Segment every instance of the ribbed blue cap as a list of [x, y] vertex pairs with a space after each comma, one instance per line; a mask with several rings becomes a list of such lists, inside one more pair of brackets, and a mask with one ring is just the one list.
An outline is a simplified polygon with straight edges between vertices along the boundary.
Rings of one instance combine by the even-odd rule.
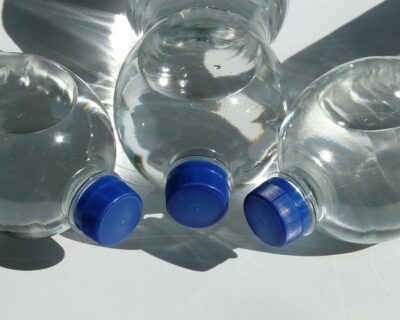
[[219, 166], [211, 162], [199, 160], [191, 160], [183, 163], [174, 168], [167, 177], [166, 191], [166, 203], [169, 214], [179, 223], [188, 227], [197, 228], [204, 228], [215, 224], [223, 218], [227, 211], [230, 197], [230, 186], [227, 173]]
[[78, 200], [74, 214], [74, 220], [77, 227], [87, 236], [98, 243], [104, 246], [113, 246], [125, 240], [134, 230], [141, 218], [142, 206], [142, 201], [138, 194], [116, 176], [103, 176], [93, 182], [82, 194]]
[[268, 245], [276, 247], [281, 247], [303, 236], [310, 228], [312, 224], [312, 219], [307, 204], [306, 200], [299, 190], [290, 182], [280, 177], [276, 177], [269, 180], [253, 191], [246, 197], [244, 204], [244, 212], [249, 225], [255, 234]]

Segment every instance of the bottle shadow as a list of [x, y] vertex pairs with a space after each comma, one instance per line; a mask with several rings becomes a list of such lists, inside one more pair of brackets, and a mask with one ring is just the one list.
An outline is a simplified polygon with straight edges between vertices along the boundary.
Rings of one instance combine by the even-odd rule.
[[[195, 229], [187, 228], [178, 224], [168, 215], [165, 205], [164, 195], [162, 191], [154, 188], [142, 181], [139, 186], [137, 182], [141, 179], [135, 169], [129, 165], [127, 161], [121, 161], [117, 169], [121, 177], [135, 188], [142, 196], [144, 204], [144, 215], [141, 222], [131, 237], [114, 249], [127, 250], [141, 250], [159, 259], [177, 266], [195, 271], [208, 271], [228, 260], [238, 257], [238, 250], [249, 250], [273, 254], [299, 256], [320, 256], [344, 254], [367, 248], [371, 245], [365, 245], [349, 243], [334, 239], [317, 232], [283, 248], [274, 248], [266, 246], [252, 233], [245, 219], [242, 208], [243, 199], [253, 186], [243, 187], [233, 193], [230, 208], [224, 219], [218, 225], [205, 229]], [[63, 235], [69, 239], [95, 245], [92, 241], [70, 231]]]
[[233, 194], [229, 211], [225, 218], [216, 226], [204, 230], [191, 229], [178, 225], [167, 213], [164, 203], [164, 196], [161, 191], [155, 190], [145, 197], [144, 201], [146, 214], [139, 228], [131, 238], [118, 247], [119, 249], [134, 250], [142, 250], [158, 258], [175, 265], [197, 271], [207, 271], [230, 259], [239, 257], [237, 251], [242, 249], [274, 254], [300, 256], [319, 256], [343, 254], [365, 249], [370, 246], [344, 242], [336, 240], [317, 232], [283, 248], [274, 248], [266, 246], [252, 233], [245, 219], [242, 208], [243, 199], [246, 193], [247, 188]]
[[63, 260], [65, 253], [63, 249], [56, 241], [51, 238], [37, 239], [20, 239], [14, 238], [7, 234], [0, 234], [0, 267], [16, 270], [29, 271], [39, 270], [49, 268], [57, 264]]
[[[96, 0], [4, 0], [3, 23], [8, 34], [24, 52], [42, 55], [52, 59], [66, 66], [90, 83], [105, 103], [112, 103], [112, 93], [119, 67], [126, 54], [137, 39], [122, 13], [123, 9], [122, 1]], [[124, 250], [142, 250], [162, 260], [187, 269], [199, 271], [207, 271], [229, 259], [236, 258], [241, 249], [282, 255], [313, 256], [344, 254], [367, 248], [369, 246], [341, 242], [316, 232], [281, 250], [267, 247], [253, 235], [247, 225], [242, 210], [242, 203], [246, 190], [239, 190], [232, 197], [231, 209], [225, 219], [217, 226], [204, 230], [187, 229], [175, 223], [166, 213], [163, 194], [144, 183], [127, 163], [126, 158], [120, 168], [126, 178], [143, 195], [145, 216], [133, 236], [118, 248]], [[395, 55], [400, 53], [400, 40], [398, 31], [400, 27], [400, 2], [396, 0], [387, 0], [284, 62], [283, 71], [289, 87], [289, 106], [301, 91], [315, 79], [337, 65], [360, 57], [372, 55]], [[7, 261], [18, 259], [13, 250], [6, 250], [0, 261], [0, 265], [7, 265]], [[83, 242], [89, 242], [73, 232], [66, 232], [66, 237]], [[27, 248], [26, 254], [32, 251], [22, 243], [21, 248]]]

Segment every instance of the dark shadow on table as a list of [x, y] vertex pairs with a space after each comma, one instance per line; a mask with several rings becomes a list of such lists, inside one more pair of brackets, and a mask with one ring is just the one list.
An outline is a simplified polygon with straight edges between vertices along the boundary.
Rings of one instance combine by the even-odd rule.
[[363, 249], [369, 246], [343, 242], [328, 237], [316, 232], [312, 235], [304, 238], [284, 248], [274, 248], [268, 247], [252, 234], [245, 219], [242, 208], [243, 199], [246, 193], [245, 189], [232, 195], [231, 207], [225, 218], [217, 225], [205, 230], [190, 229], [179, 225], [165, 213], [164, 197], [161, 191], [156, 190], [148, 195], [143, 201], [149, 205], [145, 206], [145, 213], [163, 213], [162, 218], [151, 217], [143, 220], [140, 227], [131, 238], [118, 247], [124, 249], [140, 249], [166, 261], [197, 271], [205, 271], [210, 269], [230, 258], [236, 258], [241, 249], [284, 255], [307, 256], [317, 256], [343, 254]]
[[[130, 238], [115, 249], [134, 250], [142, 250], [163, 261], [188, 269], [196, 271], [206, 271], [211, 269], [231, 258], [237, 258], [240, 250], [251, 250], [273, 254], [301, 256], [319, 256], [343, 254], [361, 250], [370, 246], [366, 245], [354, 244], [333, 239], [317, 232], [281, 249], [268, 247], [253, 235], [247, 224], [243, 214], [242, 207], [243, 199], [246, 193], [246, 189], [236, 192], [232, 195], [231, 208], [225, 218], [216, 226], [202, 230], [186, 228], [177, 224], [166, 212], [163, 192], [154, 189], [150, 192], [146, 191], [147, 195], [143, 197], [145, 215], [141, 222]], [[94, 244], [71, 231], [64, 235], [71, 239], [87, 243]], [[137, 190], [141, 191], [137, 185], [133, 185]], [[129, 177], [121, 176], [129, 181]]]
[[[97, 0], [5, 0], [3, 19], [6, 30], [11, 37], [23, 51], [43, 55], [64, 64], [93, 85], [95, 89], [112, 86], [115, 81], [115, 51], [109, 37], [115, 30], [116, 16], [120, 17], [121, 1]], [[225, 219], [215, 227], [205, 230], [193, 230], [178, 226], [165, 212], [163, 193], [154, 190], [144, 195], [145, 217], [131, 238], [118, 248], [129, 250], [142, 250], [162, 260], [190, 270], [205, 271], [212, 269], [230, 258], [236, 258], [241, 250], [253, 250], [273, 254], [304, 256], [316, 256], [344, 254], [363, 249], [369, 246], [341, 242], [327, 237], [317, 232], [283, 249], [273, 249], [262, 244], [251, 232], [247, 225], [242, 212], [243, 190], [232, 197], [231, 209]], [[290, 103], [312, 81], [336, 65], [358, 58], [371, 55], [395, 55], [400, 53], [400, 0], [388, 0], [287, 60], [282, 66], [290, 88]], [[79, 241], [87, 242], [74, 233], [68, 232], [65, 236]], [[124, 176], [127, 180], [133, 182], [137, 188], [137, 177]], [[134, 173], [125, 163], [124, 171]], [[103, 100], [108, 98], [97, 90]], [[128, 36], [124, 30], [119, 32], [124, 36]]]
[[57, 264], [62, 261], [65, 255], [63, 248], [54, 240], [50, 238], [40, 239], [18, 239], [6, 234], [0, 234], [0, 267], [16, 270], [29, 271], [39, 270], [49, 268]]

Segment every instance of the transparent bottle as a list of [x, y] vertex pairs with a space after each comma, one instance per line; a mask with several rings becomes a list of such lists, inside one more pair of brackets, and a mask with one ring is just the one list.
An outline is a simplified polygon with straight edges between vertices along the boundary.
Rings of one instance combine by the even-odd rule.
[[244, 206], [246, 217], [254, 233], [269, 245], [282, 246], [312, 232], [316, 228], [333, 237], [350, 242], [367, 244], [380, 242], [400, 235], [400, 57], [371, 57], [354, 61], [335, 68], [317, 80], [307, 88], [297, 101], [296, 108], [285, 120], [279, 135], [278, 152], [278, 164], [280, 173], [263, 184], [247, 196]]
[[[120, 139], [128, 156], [139, 171], [154, 184], [166, 190], [167, 211], [180, 223], [190, 227], [201, 228], [213, 225], [225, 215], [228, 207], [230, 190], [235, 185], [251, 182], [265, 170], [274, 159], [277, 131], [286, 114], [285, 91], [281, 83], [279, 61], [270, 49], [260, 30], [247, 21], [248, 16], [230, 12], [215, 6], [205, 6], [211, 2], [178, 1], [154, 2], [163, 6], [153, 7], [153, 1], [131, 3], [140, 6], [148, 4], [151, 11], [157, 7], [158, 11], [155, 15], [172, 13], [160, 21], [144, 35], [130, 53], [123, 66], [117, 82], [114, 105], [115, 120]], [[171, 6], [167, 13], [160, 9], [167, 4]], [[227, 8], [238, 5], [239, 1], [232, 1]], [[196, 3], [196, 7], [185, 7]], [[225, 3], [216, 1], [215, 5]]]
[[283, 22], [287, 7], [287, 0], [186, 0], [125, 0], [127, 16], [133, 28], [138, 35], [143, 34], [160, 21], [176, 13], [184, 13], [186, 9], [207, 8], [205, 7], [217, 9], [241, 16], [268, 42], [272, 42], [275, 38]]
[[140, 218], [142, 205], [139, 196], [113, 173], [116, 153], [112, 127], [108, 118], [100, 102], [86, 84], [79, 78], [57, 64], [44, 58], [24, 54], [0, 53], [0, 231], [10, 233], [19, 237], [32, 238], [46, 237], [61, 233], [71, 227], [103, 245], [112, 246], [124, 240], [134, 229]]

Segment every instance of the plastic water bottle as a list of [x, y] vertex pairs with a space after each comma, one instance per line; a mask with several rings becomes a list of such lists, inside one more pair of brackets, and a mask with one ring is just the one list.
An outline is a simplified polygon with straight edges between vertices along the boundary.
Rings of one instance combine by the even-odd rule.
[[0, 231], [11, 233], [19, 237], [32, 238], [46, 237], [61, 233], [71, 227], [103, 245], [112, 246], [124, 240], [134, 229], [140, 218], [142, 205], [139, 196], [116, 175], [112, 172], [115, 160], [115, 143], [109, 119], [95, 95], [78, 77], [52, 61], [36, 56], [17, 54], [0, 53]]
[[284, 122], [279, 137], [278, 156], [279, 174], [263, 184], [247, 196], [244, 206], [246, 217], [254, 233], [266, 243], [273, 246], [282, 246], [310, 233], [316, 228], [335, 238], [357, 243], [377, 243], [400, 235], [400, 57], [373, 57], [354, 61], [338, 67], [326, 74], [309, 86], [297, 101], [296, 108]]
[[[155, 185], [165, 189], [167, 210], [182, 225], [197, 228], [209, 227], [219, 221], [227, 213], [230, 191], [235, 185], [251, 182], [267, 168], [274, 158], [276, 147], [276, 133], [286, 114], [284, 94], [280, 78], [280, 64], [258, 29], [246, 20], [247, 16], [229, 12], [216, 6], [204, 6], [211, 1], [140, 1], [131, 3], [140, 6], [148, 4], [150, 9], [144, 12], [152, 12], [153, 8], [164, 8], [168, 3], [173, 9], [172, 14], [154, 26], [134, 47], [123, 66], [117, 82], [114, 105], [116, 126], [125, 151], [138, 170]], [[228, 8], [233, 8], [233, 4], [239, 5], [240, 1], [231, 1]], [[169, 13], [159, 9], [156, 14]], [[215, 5], [225, 3], [224, 1], [215, 1]], [[185, 9], [174, 14], [179, 9]], [[192, 8], [188, 4], [197, 6]]]
[[160, 21], [176, 13], [185, 14], [189, 9], [191, 11], [203, 8], [208, 8], [219, 9], [222, 15], [222, 11], [228, 14], [233, 14], [238, 15], [244, 18], [248, 24], [269, 42], [275, 38], [282, 24], [286, 12], [287, 4], [287, 0], [187, 0], [125, 0], [127, 16], [133, 28], [139, 35], [144, 33]]

